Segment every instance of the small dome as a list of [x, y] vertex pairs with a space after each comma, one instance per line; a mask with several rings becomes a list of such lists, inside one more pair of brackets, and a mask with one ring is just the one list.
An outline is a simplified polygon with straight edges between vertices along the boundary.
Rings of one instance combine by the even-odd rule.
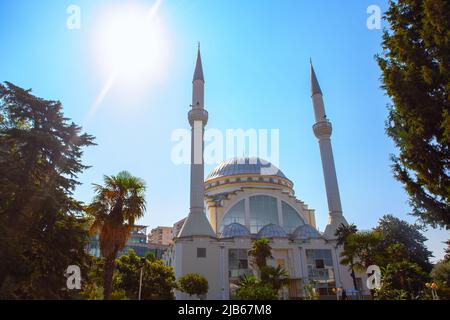
[[271, 224], [262, 228], [258, 233], [258, 238], [287, 238], [288, 236], [286, 232], [281, 226], [273, 224]]
[[220, 237], [222, 239], [232, 238], [239, 237], [243, 237], [250, 236], [250, 232], [244, 225], [237, 223], [233, 223], [224, 227]]
[[321, 237], [320, 233], [312, 226], [307, 224], [300, 226], [293, 232], [292, 237], [293, 240], [303, 240], [303, 241], [311, 239], [317, 239]]
[[208, 176], [206, 180], [210, 180], [221, 177], [228, 176], [247, 174], [264, 174], [273, 176], [277, 176], [282, 178], [287, 179], [283, 172], [269, 162], [255, 157], [243, 157], [239, 158], [233, 158], [225, 161], [213, 170]]

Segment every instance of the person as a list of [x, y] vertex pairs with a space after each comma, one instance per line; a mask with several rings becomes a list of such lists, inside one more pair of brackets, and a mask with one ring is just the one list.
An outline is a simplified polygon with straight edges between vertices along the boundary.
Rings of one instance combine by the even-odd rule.
[[345, 289], [343, 289], [342, 292], [342, 297], [341, 295], [342, 299], [343, 300], [347, 300], [347, 294]]

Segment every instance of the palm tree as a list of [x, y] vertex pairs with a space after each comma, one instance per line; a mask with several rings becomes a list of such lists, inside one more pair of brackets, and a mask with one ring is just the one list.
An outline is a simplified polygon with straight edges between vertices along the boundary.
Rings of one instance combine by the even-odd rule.
[[352, 234], [354, 234], [358, 232], [357, 226], [353, 224], [347, 225], [342, 224], [336, 229], [335, 236], [337, 236], [337, 244], [338, 246], [343, 245], [345, 245], [347, 237]]
[[382, 252], [380, 252], [379, 247], [383, 239], [382, 233], [375, 231], [367, 231], [365, 232], [358, 232], [349, 234], [345, 239], [344, 248], [341, 254], [341, 264], [348, 265], [352, 277], [355, 290], [357, 290], [355, 271], [364, 272], [369, 266], [377, 263], [382, 257]]
[[278, 292], [284, 287], [288, 285], [289, 283], [289, 274], [288, 270], [279, 265], [275, 268], [276, 267], [263, 267], [261, 271], [261, 279], [263, 282], [271, 284], [272, 287]]
[[352, 278], [353, 281], [354, 289], [357, 290], [357, 285], [356, 278], [355, 269], [357, 262], [357, 249], [354, 243], [350, 243], [348, 240], [345, 246], [344, 245], [344, 249], [341, 253], [341, 258], [340, 263], [343, 265], [348, 265], [349, 267], [350, 274]]
[[255, 263], [259, 270], [267, 265], [267, 259], [269, 258], [273, 258], [271, 253], [272, 249], [270, 245], [270, 241], [266, 238], [262, 238], [252, 242], [252, 248], [249, 253], [253, 258]]
[[96, 184], [94, 184], [95, 196], [92, 203], [88, 206], [87, 211], [94, 219], [90, 229], [91, 234], [95, 234], [99, 233], [99, 239], [101, 255], [105, 258], [104, 275], [104, 298], [109, 300], [112, 290], [112, 280], [115, 267], [115, 260], [119, 252], [124, 249], [130, 233], [136, 220], [143, 216], [145, 209], [145, 200], [144, 196], [145, 188], [145, 182], [125, 171], [124, 171], [115, 176], [104, 176], [104, 186]]
[[241, 276], [239, 280], [239, 287], [247, 287], [254, 286], [257, 282], [257, 278], [253, 275], [245, 274]]

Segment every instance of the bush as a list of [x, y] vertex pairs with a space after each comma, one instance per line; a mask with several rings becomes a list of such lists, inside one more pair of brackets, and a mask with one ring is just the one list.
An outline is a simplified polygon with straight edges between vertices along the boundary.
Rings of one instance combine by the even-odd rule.
[[181, 277], [178, 281], [178, 286], [181, 291], [190, 295], [191, 296], [195, 295], [200, 296], [206, 295], [208, 291], [209, 287], [207, 279], [201, 275], [194, 273], [190, 273], [192, 274], [187, 274]]
[[241, 300], [278, 300], [278, 292], [269, 285], [259, 282], [250, 285], [246, 286], [241, 286], [236, 292], [236, 297]]

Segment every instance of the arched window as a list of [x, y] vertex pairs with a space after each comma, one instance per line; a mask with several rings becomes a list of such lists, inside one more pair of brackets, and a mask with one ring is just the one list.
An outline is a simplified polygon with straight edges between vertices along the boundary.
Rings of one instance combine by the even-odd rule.
[[283, 200], [282, 204], [283, 226], [285, 230], [288, 234], [290, 234], [298, 227], [305, 224], [303, 220], [295, 209], [291, 206], [285, 202]]
[[263, 227], [270, 224], [274, 224], [278, 225], [278, 220], [277, 199], [273, 197], [269, 196], [252, 196], [249, 198], [250, 204], [250, 233], [254, 234], [258, 233]]
[[230, 209], [228, 210], [224, 216], [220, 225], [219, 232], [222, 232], [224, 227], [233, 223], [239, 223], [243, 225], [245, 225], [245, 200], [241, 200]]

